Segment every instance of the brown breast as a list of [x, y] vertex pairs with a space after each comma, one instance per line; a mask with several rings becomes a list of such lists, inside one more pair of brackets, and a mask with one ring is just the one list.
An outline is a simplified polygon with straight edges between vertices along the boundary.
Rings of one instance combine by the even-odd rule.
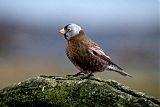
[[106, 67], [106, 61], [103, 60], [99, 58], [92, 55], [88, 50], [89, 47], [93, 45], [97, 45], [89, 39], [89, 38], [84, 35], [77, 35], [73, 37], [72, 37], [67, 41], [66, 52], [66, 53], [68, 57], [74, 65], [80, 67], [85, 72], [91, 71], [94, 72], [99, 71], [103, 71]]

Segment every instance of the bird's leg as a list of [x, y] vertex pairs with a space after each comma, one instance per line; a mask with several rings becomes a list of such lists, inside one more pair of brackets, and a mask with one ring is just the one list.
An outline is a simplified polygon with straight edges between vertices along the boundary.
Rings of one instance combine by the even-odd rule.
[[73, 75], [68, 75], [66, 76], [71, 76], [76, 77], [80, 75], [84, 75], [84, 73], [80, 72], [77, 73]]
[[94, 76], [92, 72], [90, 72], [90, 73], [80, 78], [83, 79], [88, 79], [93, 76]]
[[84, 75], [84, 73], [80, 72], [77, 73], [72, 76], [76, 77], [80, 75]]

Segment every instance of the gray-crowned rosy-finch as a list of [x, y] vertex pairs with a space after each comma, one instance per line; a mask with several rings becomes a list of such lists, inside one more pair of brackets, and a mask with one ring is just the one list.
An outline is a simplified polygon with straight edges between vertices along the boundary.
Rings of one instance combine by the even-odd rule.
[[112, 62], [110, 57], [106, 55], [102, 49], [94, 42], [88, 37], [86, 35], [82, 29], [81, 28], [81, 27], [75, 24], [69, 24], [64, 27], [64, 28], [59, 31], [64, 37], [66, 40], [67, 44], [66, 49], [66, 53], [71, 62], [81, 71], [74, 75], [77, 76], [83, 73], [83, 74], [87, 75], [84, 77], [88, 78], [94, 74], [92, 73], [104, 71], [105, 70], [114, 71], [119, 73], [124, 76], [129, 76], [131, 77], [128, 73], [124, 72], [122, 68], [119, 67], [119, 66]]

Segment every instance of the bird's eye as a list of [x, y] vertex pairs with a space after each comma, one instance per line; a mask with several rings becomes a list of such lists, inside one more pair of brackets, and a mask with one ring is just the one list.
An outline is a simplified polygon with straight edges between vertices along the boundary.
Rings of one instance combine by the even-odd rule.
[[69, 31], [67, 32], [71, 31], [71, 28], [66, 29]]

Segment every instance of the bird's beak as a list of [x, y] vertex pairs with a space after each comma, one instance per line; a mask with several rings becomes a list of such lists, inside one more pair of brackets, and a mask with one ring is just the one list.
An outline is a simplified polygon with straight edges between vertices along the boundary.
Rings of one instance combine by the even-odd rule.
[[63, 27], [60, 31], [59, 29], [59, 33], [63, 35], [65, 34], [65, 31]]

